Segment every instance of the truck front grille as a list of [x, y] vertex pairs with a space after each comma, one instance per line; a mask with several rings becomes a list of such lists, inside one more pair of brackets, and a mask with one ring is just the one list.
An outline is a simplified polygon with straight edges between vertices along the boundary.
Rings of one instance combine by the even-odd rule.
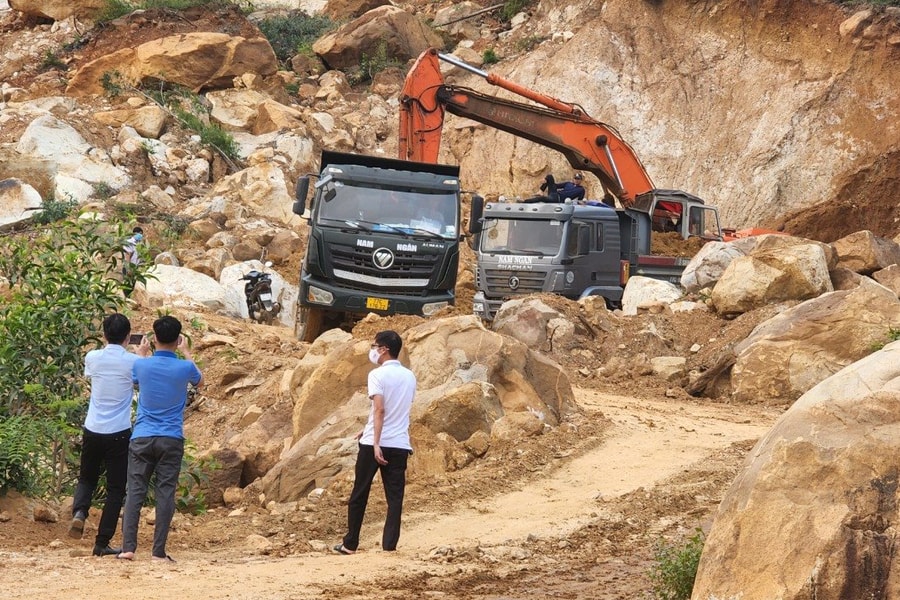
[[[354, 279], [351, 286], [360, 290], [368, 290], [388, 288], [393, 291], [420, 291], [431, 279], [438, 267], [441, 255], [419, 254], [394, 251], [394, 262], [390, 269], [384, 270], [375, 267], [372, 257], [373, 250], [352, 246], [331, 244], [327, 247], [331, 257], [331, 264], [335, 272], [341, 272]], [[405, 281], [409, 281], [409, 286], [403, 286]], [[377, 284], [379, 280], [385, 283], [382, 285]]]
[[545, 273], [530, 271], [514, 271], [495, 269], [486, 269], [483, 273], [486, 293], [493, 296], [521, 295], [540, 292], [543, 290]]

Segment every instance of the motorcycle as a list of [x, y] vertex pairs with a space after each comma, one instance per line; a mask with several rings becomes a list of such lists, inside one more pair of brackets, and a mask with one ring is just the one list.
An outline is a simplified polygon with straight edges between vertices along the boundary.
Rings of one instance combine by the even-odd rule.
[[[270, 273], [253, 269], [240, 279], [246, 282], [244, 292], [250, 318], [260, 323], [269, 324], [276, 318], [282, 308], [280, 303], [273, 300]], [[271, 267], [272, 263], [268, 260], [265, 264], [265, 268]]]

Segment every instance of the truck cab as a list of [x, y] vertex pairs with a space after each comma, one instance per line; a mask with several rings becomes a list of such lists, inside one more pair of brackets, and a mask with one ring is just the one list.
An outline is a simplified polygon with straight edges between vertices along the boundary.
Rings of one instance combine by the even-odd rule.
[[301, 267], [297, 317], [297, 335], [303, 341], [312, 341], [326, 329], [349, 325], [370, 312], [382, 315], [405, 314], [428, 316], [455, 302], [455, 287], [459, 258], [460, 191], [458, 167], [414, 162], [325, 151], [322, 156], [321, 167], [308, 212], [306, 202], [310, 185], [309, 176], [299, 179], [293, 213], [306, 217], [310, 227], [307, 250]]
[[[601, 295], [613, 302], [621, 301], [624, 282], [628, 276], [627, 262], [622, 261], [620, 220], [614, 208], [598, 203], [594, 206], [556, 203], [514, 204], [491, 202], [479, 207], [473, 206], [472, 233], [476, 234], [476, 294], [473, 301], [473, 312], [484, 320], [492, 320], [503, 301], [512, 297], [541, 292], [555, 293], [573, 299], [589, 295]], [[482, 218], [475, 219], [480, 210]]]

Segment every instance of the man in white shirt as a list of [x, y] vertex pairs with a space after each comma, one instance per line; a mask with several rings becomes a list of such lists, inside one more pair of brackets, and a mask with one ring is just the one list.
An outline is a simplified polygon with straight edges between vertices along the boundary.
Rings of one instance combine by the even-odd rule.
[[407, 461], [412, 452], [409, 435], [410, 412], [416, 389], [416, 379], [412, 371], [402, 365], [398, 359], [402, 346], [402, 340], [396, 332], [388, 330], [377, 333], [369, 353], [369, 360], [379, 366], [368, 374], [368, 392], [372, 405], [366, 426], [358, 436], [359, 447], [355, 470], [355, 480], [348, 504], [348, 531], [341, 543], [333, 547], [334, 551], [343, 554], [354, 554], [358, 548], [360, 532], [372, 483], [376, 473], [380, 472], [388, 508], [382, 536], [382, 550], [395, 551], [399, 540]]
[[[69, 531], [70, 537], [81, 538], [100, 474], [105, 471], [107, 496], [101, 515], [93, 551], [94, 556], [116, 555], [120, 550], [108, 546], [116, 530], [125, 494], [129, 442], [131, 435], [131, 412], [133, 391], [132, 368], [139, 355], [126, 351], [131, 329], [130, 321], [123, 314], [113, 313], [103, 320], [103, 336], [107, 343], [104, 348], [89, 351], [85, 358], [85, 376], [91, 380], [91, 396], [83, 431], [83, 440], [79, 476], [72, 507], [73, 517]], [[145, 337], [138, 351], [142, 357], [149, 352], [149, 343]]]

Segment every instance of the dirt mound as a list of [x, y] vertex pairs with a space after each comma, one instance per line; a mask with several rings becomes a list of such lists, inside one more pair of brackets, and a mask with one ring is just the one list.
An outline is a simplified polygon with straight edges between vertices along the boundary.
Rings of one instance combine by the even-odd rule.
[[844, 184], [834, 199], [790, 214], [766, 226], [797, 236], [829, 243], [860, 230], [869, 230], [879, 236], [893, 239], [900, 234], [900, 157], [900, 153], [891, 153], [881, 157], [875, 165], [857, 173]]

